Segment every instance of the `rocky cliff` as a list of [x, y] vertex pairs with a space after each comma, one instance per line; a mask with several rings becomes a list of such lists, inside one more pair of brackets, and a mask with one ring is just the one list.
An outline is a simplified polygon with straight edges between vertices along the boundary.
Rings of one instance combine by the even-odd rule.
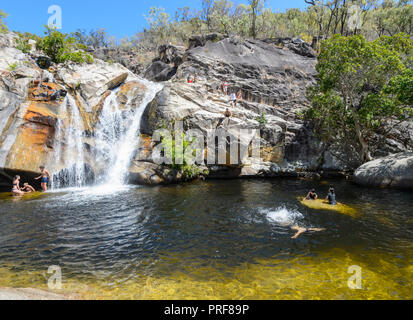
[[[229, 38], [221, 40], [215, 38], [209, 41], [194, 40], [187, 52], [166, 47], [161, 50], [160, 58], [149, 67], [146, 73], [154, 80], [166, 80], [164, 88], [146, 110], [142, 124], [144, 133], [150, 135], [163, 123], [170, 123], [177, 120], [183, 121], [186, 129], [200, 129], [206, 136], [208, 130], [218, 128], [223, 121], [225, 109], [229, 108], [232, 114], [229, 125], [225, 126], [228, 135], [239, 129], [256, 129], [261, 131], [261, 161], [247, 165], [209, 165], [210, 177], [240, 177], [307, 176], [322, 170], [332, 170], [339, 171], [345, 169], [340, 162], [329, 154], [322, 144], [315, 139], [310, 128], [300, 119], [300, 114], [308, 105], [306, 98], [306, 88], [314, 83], [316, 74], [315, 66], [317, 62], [312, 48], [300, 40], [285, 39], [269, 40], [242, 40], [238, 38]], [[162, 175], [151, 162], [151, 158], [138, 156], [132, 169], [136, 181], [149, 183], [152, 179], [155, 183], [162, 179]], [[236, 107], [231, 107], [229, 96], [221, 91], [224, 80], [229, 84], [228, 94], [242, 90], [242, 100], [237, 103]], [[187, 75], [197, 75], [196, 83], [187, 83]]]
[[[78, 158], [76, 164], [78, 172], [80, 163], [84, 183], [92, 181], [109, 166], [110, 160], [103, 154], [107, 151], [101, 141], [108, 132], [103, 129], [102, 110], [107, 101], [116, 104], [112, 123], [130, 117], [137, 108], [145, 109], [141, 123], [142, 139], [132, 139], [131, 145], [139, 141], [129, 173], [130, 183], [156, 184], [176, 182], [182, 179], [179, 173], [154, 163], [152, 151], [155, 145], [150, 138], [156, 129], [169, 126], [176, 121], [182, 121], [185, 130], [198, 129], [207, 138], [207, 131], [219, 128], [229, 137], [234, 137], [240, 129], [255, 129], [260, 131], [260, 161], [204, 165], [201, 169], [208, 169], [210, 177], [223, 178], [250, 177], [313, 177], [322, 174], [338, 174], [354, 168], [334, 156], [338, 152], [332, 152], [313, 135], [311, 125], [302, 121], [300, 116], [307, 107], [306, 89], [316, 82], [316, 55], [309, 45], [298, 39], [243, 40], [238, 38], [224, 38], [219, 35], [192, 38], [188, 49], [166, 45], [159, 48], [158, 56], [146, 70], [133, 70], [153, 81], [162, 82], [163, 88], [148, 105], [142, 105], [151, 83], [144, 81], [132, 71], [117, 63], [97, 59], [91, 64], [54, 64], [40, 52], [23, 53], [15, 47], [15, 34], [9, 33], [0, 37], [0, 182], [8, 188], [11, 175], [18, 173], [30, 179], [40, 164], [44, 164], [63, 180], [67, 179], [69, 167], [74, 165], [67, 157]], [[396, 132], [379, 150], [379, 156], [412, 150], [411, 123], [407, 123], [403, 141], [397, 138], [402, 133]], [[242, 92], [242, 99], [231, 107], [229, 94]], [[234, 143], [248, 149], [248, 137], [241, 137]], [[222, 92], [222, 82], [228, 81], [228, 95]], [[333, 146], [342, 152], [342, 159], [346, 157], [345, 146]], [[227, 108], [232, 112], [229, 121], [223, 116]], [[196, 82], [187, 83], [188, 75], [196, 76]], [[119, 127], [110, 128], [115, 138]]]
[[[28, 55], [15, 48], [15, 34], [0, 34], [0, 185], [8, 190], [12, 174], [20, 174], [24, 180], [31, 182], [40, 165], [46, 165], [54, 174], [64, 170], [74, 162], [67, 157], [74, 157], [73, 148], [82, 150], [82, 161], [86, 169], [85, 179], [92, 180], [99, 170], [103, 170], [95, 160], [96, 142], [95, 131], [103, 105], [113, 89], [117, 88], [115, 95], [120, 109], [127, 104], [130, 110], [139, 107], [147, 89], [144, 82], [129, 70], [117, 63], [107, 63], [97, 59], [91, 64], [54, 64], [39, 52], [33, 51]], [[74, 139], [76, 133], [78, 140]]]

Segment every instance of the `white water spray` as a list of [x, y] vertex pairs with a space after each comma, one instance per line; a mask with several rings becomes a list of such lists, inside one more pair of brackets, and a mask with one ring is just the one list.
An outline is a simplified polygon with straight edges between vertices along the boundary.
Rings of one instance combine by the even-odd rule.
[[61, 105], [60, 113], [63, 120], [58, 120], [55, 138], [54, 152], [53, 167], [57, 173], [53, 177], [53, 189], [73, 187], [78, 188], [86, 186], [90, 181], [89, 170], [86, 170], [86, 163], [95, 170], [95, 185], [105, 186], [110, 183], [112, 191], [114, 186], [118, 187], [126, 183], [129, 168], [135, 151], [140, 141], [140, 125], [143, 114], [148, 104], [152, 101], [163, 86], [144, 80], [140, 81], [146, 86], [147, 90], [140, 105], [134, 106], [129, 102], [135, 100], [130, 97], [128, 102], [123, 106], [119, 105], [117, 94], [119, 89], [113, 90], [110, 95], [106, 98], [93, 134], [91, 152], [84, 152], [86, 138], [84, 134], [83, 122], [77, 105], [73, 97], [68, 94]]
[[101, 113], [100, 121], [95, 134], [97, 141], [98, 155], [101, 159], [106, 158], [107, 168], [106, 173], [101, 180], [102, 183], [107, 183], [113, 186], [119, 186], [127, 182], [127, 176], [131, 161], [135, 151], [140, 141], [140, 126], [142, 117], [147, 106], [155, 97], [158, 92], [162, 89], [162, 85], [153, 83], [148, 81], [142, 81], [148, 90], [139, 106], [133, 109], [127, 103], [124, 110], [120, 110], [116, 97], [116, 92], [113, 92], [106, 100]]
[[82, 119], [77, 105], [73, 97], [69, 93], [65, 98], [60, 107], [60, 113], [66, 120], [58, 119], [54, 149], [55, 151], [54, 166], [63, 169], [53, 176], [52, 183], [52, 188], [60, 188], [64, 186], [81, 187], [85, 184], [84, 156], [83, 145], [83, 137], [84, 128]]

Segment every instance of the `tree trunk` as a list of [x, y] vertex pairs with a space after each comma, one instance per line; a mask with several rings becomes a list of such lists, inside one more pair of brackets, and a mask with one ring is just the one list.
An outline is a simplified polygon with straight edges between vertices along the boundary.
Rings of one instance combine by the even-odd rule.
[[356, 134], [361, 146], [362, 150], [361, 149], [362, 155], [361, 153], [362, 162], [365, 163], [373, 160], [373, 159], [370, 152], [368, 144], [364, 138], [362, 134], [362, 133], [359, 116], [357, 111], [352, 105], [351, 109], [354, 117], [354, 122], [355, 126]]

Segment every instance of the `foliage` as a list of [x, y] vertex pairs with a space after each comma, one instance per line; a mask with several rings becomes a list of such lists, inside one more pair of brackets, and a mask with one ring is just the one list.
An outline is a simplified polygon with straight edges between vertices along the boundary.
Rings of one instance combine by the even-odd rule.
[[104, 47], [108, 47], [110, 43], [110, 41], [105, 29], [100, 29], [92, 30], [88, 33], [84, 30], [79, 29], [75, 32], [71, 33], [71, 37], [73, 37], [78, 43], [95, 48]]
[[16, 40], [16, 48], [27, 54], [31, 51], [31, 46], [29, 43], [30, 40], [34, 40], [37, 44], [41, 39], [41, 38], [34, 34], [28, 33], [30, 32], [22, 33], [18, 32], [18, 37]]
[[[184, 178], [191, 179], [195, 178], [201, 175], [209, 175], [206, 171], [201, 169], [198, 165], [194, 164], [197, 150], [196, 150], [190, 155], [186, 154], [189, 147], [194, 142], [195, 138], [189, 141], [184, 134], [182, 134], [183, 154], [176, 153], [176, 146], [175, 139], [174, 139], [165, 135], [162, 139], [162, 144], [164, 148], [165, 153], [171, 157], [172, 161], [171, 168], [178, 171], [182, 172]], [[192, 156], [192, 158], [188, 160], [188, 156]], [[185, 153], [185, 157], [183, 156]]]
[[322, 139], [328, 143], [343, 142], [347, 145], [353, 146], [354, 150], [360, 150], [359, 158], [362, 163], [371, 160], [371, 151], [375, 148], [374, 139], [377, 133], [384, 135], [388, 134], [389, 128], [413, 117], [412, 98], [413, 74], [411, 60], [413, 49], [413, 41], [407, 34], [398, 34], [392, 37], [384, 36], [374, 41], [367, 41], [361, 34], [348, 37], [337, 35], [328, 40], [323, 41], [317, 66], [318, 76], [318, 83], [309, 90], [308, 95], [313, 104], [306, 114], [306, 118], [315, 122], [316, 130]]
[[53, 62], [58, 63], [62, 63], [67, 61], [71, 61], [77, 63], [93, 63], [92, 57], [84, 51], [86, 49], [84, 45], [76, 41], [76, 39], [53, 28], [46, 26], [45, 37], [41, 38], [37, 44], [38, 48], [51, 58]]
[[257, 117], [256, 120], [261, 126], [265, 126], [268, 122], [267, 118], [266, 117], [266, 113], [264, 112], [259, 116], [261, 117]]
[[8, 31], [8, 29], [4, 21], [2, 20], [5, 19], [8, 15], [1, 10], [0, 11], [0, 33], [4, 33]]
[[16, 70], [18, 66], [18, 65], [16, 62], [9, 65], [9, 71], [11, 71], [11, 72]]

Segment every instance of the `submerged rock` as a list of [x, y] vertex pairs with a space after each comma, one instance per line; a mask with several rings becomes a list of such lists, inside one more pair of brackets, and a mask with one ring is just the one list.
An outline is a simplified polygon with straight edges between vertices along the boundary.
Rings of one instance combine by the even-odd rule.
[[406, 152], [393, 155], [369, 162], [357, 169], [354, 175], [354, 181], [359, 184], [364, 186], [383, 187], [389, 187], [413, 189], [413, 152]]

